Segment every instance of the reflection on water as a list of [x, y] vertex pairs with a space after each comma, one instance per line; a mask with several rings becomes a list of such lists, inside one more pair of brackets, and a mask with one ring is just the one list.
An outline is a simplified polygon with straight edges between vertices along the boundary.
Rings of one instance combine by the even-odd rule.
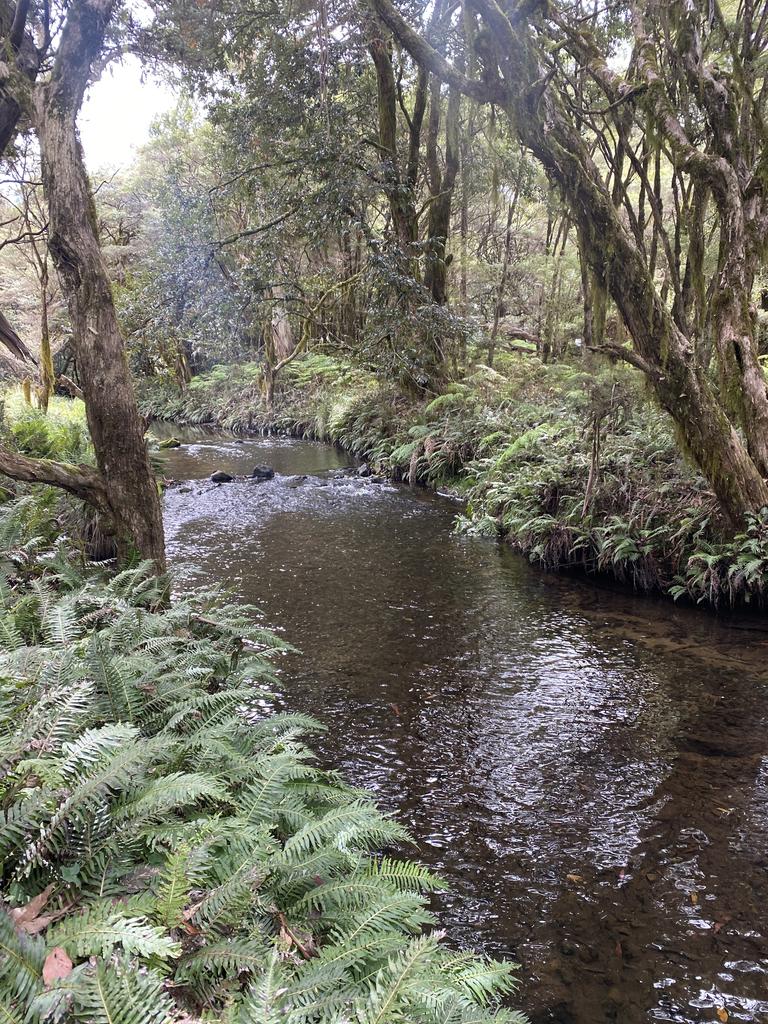
[[[430, 494], [333, 475], [348, 459], [326, 446], [281, 439], [248, 440], [208, 437], [164, 455], [169, 476], [194, 482], [167, 491], [166, 518], [169, 557], [179, 588], [221, 581], [259, 608], [303, 654], [287, 657], [282, 672], [284, 704], [323, 718], [330, 730], [314, 744], [353, 783], [367, 787], [412, 830], [422, 859], [445, 873], [454, 889], [441, 908], [452, 939], [522, 962], [519, 1003], [536, 1022], [715, 1022], [720, 1008], [734, 1021], [768, 1021], [768, 662], [768, 637], [757, 621], [729, 625], [693, 611], [600, 590], [586, 582], [543, 576], [503, 547], [451, 534], [455, 506]], [[276, 480], [213, 485], [206, 478], [216, 468], [244, 475], [261, 462], [275, 466]]]

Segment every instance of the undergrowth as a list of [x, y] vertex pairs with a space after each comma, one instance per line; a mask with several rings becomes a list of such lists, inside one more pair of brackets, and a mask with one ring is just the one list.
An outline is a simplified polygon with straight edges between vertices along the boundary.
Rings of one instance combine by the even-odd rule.
[[447, 948], [426, 901], [442, 882], [415, 862], [395, 855], [408, 838], [398, 822], [379, 813], [369, 796], [317, 767], [303, 737], [319, 725], [305, 716], [269, 713], [274, 658], [284, 646], [248, 612], [207, 593], [163, 607], [164, 587], [143, 564], [110, 577], [73, 568], [62, 547], [39, 552], [33, 566], [27, 555], [29, 508], [12, 502], [0, 518], [0, 544], [4, 550], [0, 605], [0, 1020], [16, 1023], [92, 1024], [393, 1024], [404, 1021], [444, 1024], [522, 1021], [518, 1014], [498, 1008], [498, 999], [512, 988], [511, 966]]
[[[66, 463], [94, 465], [95, 459], [86, 422], [85, 407], [81, 400], [52, 395], [47, 414], [25, 402], [20, 387], [7, 389], [0, 402], [0, 441], [6, 448], [32, 458], [50, 459]], [[6, 479], [4, 487], [0, 488], [0, 501], [34, 495], [34, 500], [27, 502], [27, 514], [41, 528], [31, 533], [30, 558], [40, 543], [44, 544], [57, 537], [67, 541], [71, 555], [79, 552], [82, 561], [111, 559], [115, 554], [115, 541], [108, 526], [93, 508], [60, 489]]]

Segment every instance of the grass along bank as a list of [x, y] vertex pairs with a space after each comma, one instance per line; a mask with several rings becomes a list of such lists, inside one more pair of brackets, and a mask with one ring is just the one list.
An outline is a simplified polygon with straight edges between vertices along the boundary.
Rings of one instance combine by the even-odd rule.
[[503, 355], [494, 370], [480, 366], [433, 398], [408, 398], [395, 386], [381, 383], [373, 374], [324, 355], [310, 354], [285, 367], [272, 410], [264, 406], [259, 365], [221, 366], [194, 379], [185, 391], [157, 382], [144, 383], [141, 405], [147, 416], [191, 424], [209, 424], [240, 432], [280, 431], [335, 443], [392, 477], [430, 486], [449, 486], [460, 491], [468, 503], [458, 529], [501, 537], [545, 570], [578, 569], [591, 574], [602, 574], [645, 593], [660, 593], [714, 606], [763, 605], [768, 591], [768, 512], [753, 517], [736, 536], [723, 520], [707, 484], [680, 455], [667, 417], [648, 399], [640, 375], [630, 367], [606, 366], [597, 373], [581, 364], [544, 365], [529, 356]]

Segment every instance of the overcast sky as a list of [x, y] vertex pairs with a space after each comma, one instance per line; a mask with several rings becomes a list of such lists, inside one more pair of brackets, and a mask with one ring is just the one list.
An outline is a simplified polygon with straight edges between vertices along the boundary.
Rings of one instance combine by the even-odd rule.
[[80, 132], [89, 171], [112, 170], [128, 166], [136, 151], [148, 138], [150, 125], [154, 117], [170, 108], [175, 103], [175, 94], [167, 83], [148, 77], [142, 82], [139, 61], [128, 56], [122, 63], [111, 68], [90, 89], [79, 118]]

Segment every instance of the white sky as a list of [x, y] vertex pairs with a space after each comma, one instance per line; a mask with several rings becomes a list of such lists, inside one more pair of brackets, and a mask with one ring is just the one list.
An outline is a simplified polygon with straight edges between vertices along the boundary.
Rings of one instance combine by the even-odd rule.
[[168, 83], [148, 76], [142, 81], [140, 65], [135, 57], [127, 57], [124, 61], [109, 68], [91, 88], [86, 98], [78, 121], [88, 169], [92, 173], [101, 170], [110, 171], [128, 166], [139, 147], [148, 139], [150, 126], [154, 118], [172, 107], [176, 99], [175, 92]]

